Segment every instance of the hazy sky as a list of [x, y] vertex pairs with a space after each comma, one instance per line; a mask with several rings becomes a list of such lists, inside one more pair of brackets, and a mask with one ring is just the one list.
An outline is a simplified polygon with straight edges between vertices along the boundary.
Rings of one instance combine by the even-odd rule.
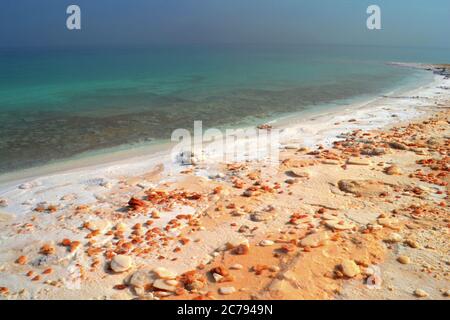
[[[386, 45], [424, 47], [450, 47], [450, 0], [249, 0], [51, 0], [1, 0], [0, 9], [0, 47], [36, 46], [98, 45], [107, 44], [186, 44], [245, 43], [268, 44], [284, 43], [301, 44], [345, 44]], [[68, 31], [66, 27], [66, 7], [71, 4], [78, 4], [82, 9], [82, 31]], [[378, 4], [381, 8], [383, 29], [379, 31], [369, 31], [366, 27], [366, 10], [369, 4]]]

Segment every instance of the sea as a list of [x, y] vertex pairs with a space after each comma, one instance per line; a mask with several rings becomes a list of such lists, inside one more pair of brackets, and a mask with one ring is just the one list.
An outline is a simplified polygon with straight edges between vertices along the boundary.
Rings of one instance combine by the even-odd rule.
[[194, 121], [203, 121], [203, 128], [223, 128], [255, 125], [285, 116], [327, 107], [332, 108], [423, 85], [431, 81], [433, 74], [424, 70], [394, 66], [389, 62], [450, 63], [450, 50], [385, 47], [278, 45], [269, 46], [257, 45], [184, 45], [180, 46], [155, 46], [47, 48], [0, 48], [0, 174], [48, 164], [94, 153], [108, 152], [115, 148], [130, 149], [143, 144], [159, 144], [169, 141], [174, 130], [179, 128], [192, 129]]

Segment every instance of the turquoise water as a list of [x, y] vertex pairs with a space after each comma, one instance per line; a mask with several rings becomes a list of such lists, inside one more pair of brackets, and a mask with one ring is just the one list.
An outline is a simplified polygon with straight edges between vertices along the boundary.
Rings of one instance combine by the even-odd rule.
[[339, 47], [198, 47], [106, 48], [72, 49], [20, 49], [0, 51], [0, 173], [42, 164], [74, 156], [83, 152], [148, 141], [169, 140], [171, 132], [177, 128], [192, 128], [194, 120], [203, 120], [203, 127], [217, 127], [246, 125], [331, 102], [379, 95], [402, 86], [412, 86], [429, 79], [430, 74], [420, 71], [386, 65], [388, 61], [433, 62], [449, 62], [449, 51], [433, 50]]

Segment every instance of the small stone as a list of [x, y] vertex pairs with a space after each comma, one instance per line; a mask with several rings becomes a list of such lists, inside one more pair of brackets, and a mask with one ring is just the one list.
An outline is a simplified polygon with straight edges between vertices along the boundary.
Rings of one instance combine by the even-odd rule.
[[406, 239], [405, 242], [408, 246], [412, 248], [416, 248], [416, 249], [420, 247], [420, 244], [416, 241], [412, 239]]
[[340, 265], [342, 273], [346, 276], [350, 278], [354, 277], [359, 274], [361, 273], [359, 266], [352, 260], [344, 260]]
[[448, 290], [444, 290], [443, 295], [446, 297], [450, 297], [450, 289]]
[[230, 266], [230, 269], [237, 270], [242, 270], [243, 268], [244, 267], [240, 264], [232, 264], [234, 265]]
[[389, 175], [401, 175], [403, 173], [401, 169], [397, 166], [395, 165], [391, 165], [393, 166], [390, 166], [385, 169], [385, 173]]
[[407, 256], [402, 255], [398, 257], [397, 260], [399, 263], [404, 264], [409, 264], [411, 261], [411, 259]]
[[430, 295], [427, 292], [421, 289], [417, 289], [414, 291], [414, 295], [420, 298], [428, 297]]
[[269, 221], [273, 219], [275, 215], [274, 212], [259, 211], [261, 212], [256, 212], [251, 215], [251, 219], [256, 222], [258, 222]]
[[105, 233], [110, 227], [110, 222], [107, 220], [92, 220], [94, 221], [89, 221], [87, 224], [87, 228], [91, 231], [97, 231], [97, 230], [101, 233]]
[[118, 273], [123, 272], [124, 272], [130, 269], [132, 265], [132, 259], [130, 256], [122, 255], [117, 255], [112, 258], [110, 265], [110, 266], [113, 271]]
[[300, 245], [303, 247], [311, 247], [313, 248], [318, 247], [324, 244], [329, 238], [329, 236], [327, 232], [316, 232], [318, 233], [314, 233], [307, 236], [301, 240]]
[[347, 164], [352, 165], [370, 165], [371, 163], [372, 162], [368, 159], [354, 157], [350, 157], [347, 161]]
[[407, 146], [404, 145], [404, 144], [394, 141], [393, 142], [389, 142], [389, 146], [394, 149], [401, 150], [407, 150]]
[[294, 177], [301, 178], [309, 178], [310, 176], [308, 172], [301, 171], [297, 169], [292, 169], [286, 173]]
[[395, 230], [399, 229], [397, 225], [398, 225], [398, 220], [393, 218], [380, 218], [377, 220], [378, 224], [379, 224], [385, 227], [390, 228]]
[[147, 271], [139, 270], [132, 274], [131, 278], [130, 276], [129, 284], [134, 287], [139, 288], [143, 288], [147, 285], [151, 284], [155, 281], [154, 280], [150, 275], [151, 274]]
[[224, 277], [221, 275], [217, 273], [213, 273], [212, 275], [215, 281], [216, 282], [220, 282]]
[[402, 241], [403, 239], [403, 238], [400, 234], [396, 233], [392, 233], [383, 241], [390, 243], [397, 243]]
[[236, 290], [235, 288], [231, 286], [232, 287], [223, 287], [219, 288], [219, 293], [223, 295], [228, 295], [233, 293], [237, 291]]
[[0, 199], [0, 207], [7, 207], [8, 205], [8, 201], [5, 199]]
[[177, 288], [176, 286], [170, 283], [167, 283], [167, 280], [162, 279], [158, 279], [156, 280], [155, 280], [152, 286], [157, 289], [166, 291], [171, 292], [175, 292]]
[[349, 230], [354, 228], [355, 226], [353, 223], [346, 221], [333, 220], [329, 220], [325, 222], [325, 224], [326, 226], [334, 230]]
[[274, 241], [270, 240], [262, 240], [259, 244], [261, 245], [259, 246], [264, 246], [264, 247], [268, 246], [272, 246], [274, 243]]
[[128, 226], [124, 223], [117, 223], [115, 227], [116, 230], [121, 232], [125, 232], [128, 228]]
[[177, 273], [174, 272], [166, 269], [167, 268], [162, 267], [158, 267], [152, 270], [159, 278], [164, 279], [174, 279], [177, 277]]

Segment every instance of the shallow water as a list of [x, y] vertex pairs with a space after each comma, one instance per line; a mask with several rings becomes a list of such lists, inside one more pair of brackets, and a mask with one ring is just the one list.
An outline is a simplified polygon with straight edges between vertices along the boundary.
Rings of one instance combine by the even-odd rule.
[[353, 100], [376, 96], [401, 87], [414, 86], [429, 80], [431, 74], [420, 71], [386, 65], [387, 61], [445, 62], [440, 57], [448, 56], [446, 52], [424, 52], [411, 50], [349, 47], [289, 47], [275, 48], [253, 47], [167, 47], [163, 48], [118, 48], [88, 49], [71, 51], [59, 49], [46, 50], [38, 49], [6, 50], [0, 52], [0, 173], [38, 165], [74, 156], [83, 152], [148, 141], [161, 141], [169, 139], [172, 131], [178, 128], [192, 128], [194, 120], [203, 120], [203, 128], [247, 125], [264, 121], [279, 116], [321, 106], [328, 103], [345, 104]]

